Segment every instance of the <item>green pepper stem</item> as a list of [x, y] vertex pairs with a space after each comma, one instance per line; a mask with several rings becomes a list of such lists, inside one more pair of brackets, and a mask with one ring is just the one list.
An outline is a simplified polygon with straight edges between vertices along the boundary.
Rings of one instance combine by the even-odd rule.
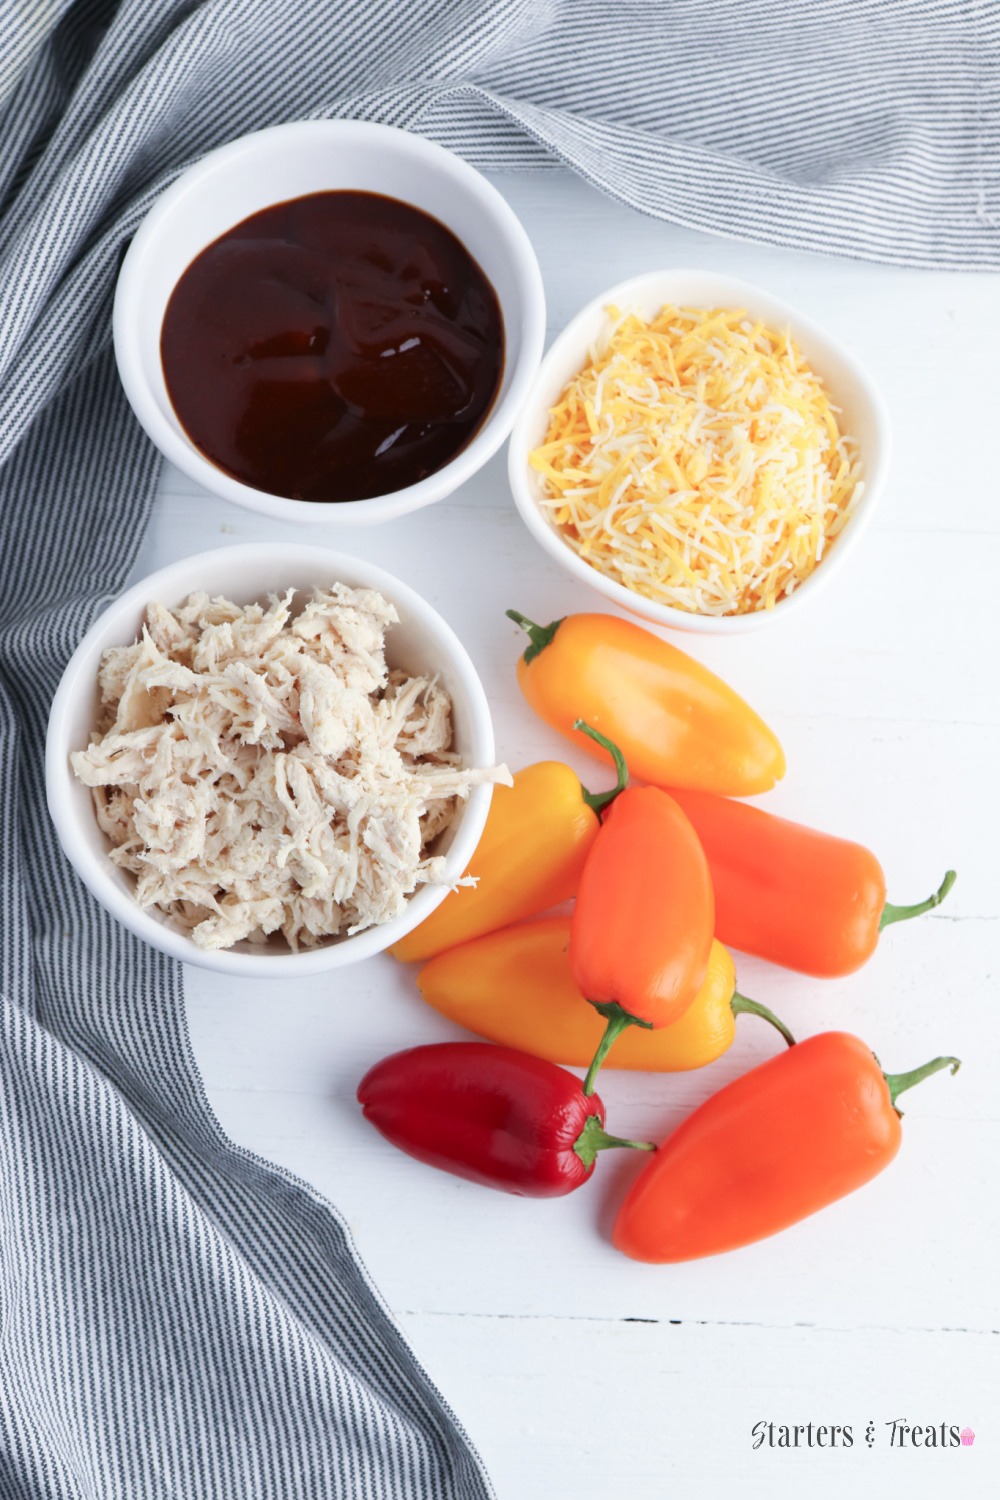
[[612, 741], [581, 719], [577, 719], [573, 725], [574, 730], [584, 733], [607, 751], [611, 756], [616, 770], [617, 780], [615, 787], [606, 792], [599, 794], [590, 793], [586, 788], [582, 789], [583, 801], [598, 815], [608, 806], [626, 789], [629, 779], [628, 767], [620, 748]]
[[656, 1147], [654, 1143], [630, 1140], [607, 1134], [596, 1115], [589, 1115], [580, 1134], [572, 1147], [574, 1151], [586, 1167], [592, 1166], [599, 1151], [616, 1148], [628, 1148], [652, 1152]]
[[757, 1016], [767, 1021], [781, 1034], [788, 1046], [795, 1046], [795, 1039], [789, 1029], [770, 1009], [759, 1003], [734, 991], [730, 1004], [734, 1016], [745, 1013]]
[[585, 1097], [593, 1094], [597, 1074], [612, 1045], [619, 1035], [630, 1025], [638, 1025], [652, 1030], [652, 1023], [641, 1020], [624, 1010], [618, 1002], [592, 1002], [593, 1006], [607, 1021], [606, 1029], [585, 1077], [582, 1090]]
[[956, 871], [948, 870], [938, 890], [922, 902], [908, 906], [900, 906], [886, 903], [879, 922], [879, 931], [896, 922], [908, 920], [924, 913], [940, 905], [952, 888], [956, 879]]
[[928, 1077], [946, 1068], [954, 1075], [961, 1065], [960, 1060], [951, 1056], [939, 1056], [921, 1067], [902, 1074], [883, 1074], [889, 1089], [891, 1101], [895, 1108], [897, 1096]]
[[545, 626], [538, 625], [515, 610], [509, 609], [505, 612], [508, 617], [525, 630], [530, 639], [530, 644], [524, 653], [523, 658], [526, 664], [531, 662], [552, 640], [559, 627], [563, 622], [562, 617]]

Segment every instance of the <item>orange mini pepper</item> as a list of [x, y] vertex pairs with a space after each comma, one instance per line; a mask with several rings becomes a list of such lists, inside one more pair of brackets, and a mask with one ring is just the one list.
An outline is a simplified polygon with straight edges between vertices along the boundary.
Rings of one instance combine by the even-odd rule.
[[450, 892], [428, 918], [389, 950], [399, 961], [423, 961], [448, 948], [560, 904], [575, 894], [585, 861], [599, 831], [601, 811], [612, 803], [627, 783], [628, 771], [617, 747], [602, 739], [616, 764], [617, 786], [602, 794], [588, 793], [571, 767], [557, 761], [542, 761], [514, 773], [512, 787], [495, 786], [483, 833], [467, 873], [478, 878], [475, 886], [460, 886]]
[[[438, 1012], [480, 1036], [562, 1065], [588, 1067], [605, 1029], [595, 1009], [585, 1004], [569, 968], [570, 917], [562, 914], [517, 923], [436, 955], [421, 970], [416, 980], [424, 1000]], [[629, 1028], [616, 1043], [610, 1065], [620, 1069], [671, 1072], [700, 1068], [716, 1060], [730, 1047], [735, 1035], [737, 1014], [756, 1014], [774, 1024], [790, 1045], [794, 1040], [785, 1026], [766, 1008], [736, 992], [734, 961], [723, 944], [713, 941], [703, 984], [692, 1004], [676, 1022], [662, 1029]]]
[[864, 1185], [889, 1165], [901, 1143], [900, 1115], [894, 1104], [899, 1094], [941, 1068], [958, 1069], [958, 1059], [943, 1056], [905, 1075], [886, 1075], [868, 1047], [859, 1038], [841, 1031], [811, 1037], [749, 1071], [707, 1100], [661, 1145], [628, 1194], [613, 1225], [613, 1243], [632, 1259], [653, 1262], [679, 1262], [732, 1250], [776, 1233]]
[[680, 790], [674, 795], [698, 834], [711, 871], [716, 903], [716, 932], [722, 942], [785, 967], [819, 977], [843, 976], [857, 970], [873, 954], [882, 928], [917, 915], [939, 905], [955, 881], [955, 871], [948, 871], [938, 891], [921, 903], [906, 907], [887, 904], [885, 880], [879, 861], [866, 847], [779, 817], [755, 807], [708, 794]]
[[571, 922], [569, 955], [572, 975], [582, 993], [609, 1023], [583, 1086], [590, 1094], [598, 1067], [618, 1034], [631, 1023], [658, 1029], [676, 1022], [696, 999], [704, 980], [713, 940], [714, 900], [707, 863], [694, 829], [674, 799], [655, 787], [626, 788], [608, 811], [583, 869]]
[[742, 698], [698, 661], [641, 626], [609, 614], [575, 613], [541, 628], [512, 609], [506, 613], [529, 634], [530, 644], [518, 662], [517, 677], [525, 698], [543, 720], [593, 754], [596, 746], [573, 730], [577, 718], [582, 719], [619, 745], [635, 778], [655, 785], [689, 787], [737, 796], [768, 791], [785, 773], [785, 757], [776, 736]]

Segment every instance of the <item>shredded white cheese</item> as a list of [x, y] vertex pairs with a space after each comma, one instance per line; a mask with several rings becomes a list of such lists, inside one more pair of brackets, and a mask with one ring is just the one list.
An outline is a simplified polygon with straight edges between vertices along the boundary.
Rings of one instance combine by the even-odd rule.
[[280, 933], [294, 951], [397, 917], [418, 884], [443, 882], [445, 859], [428, 851], [473, 785], [487, 781], [511, 782], [506, 768], [464, 769], [452, 749], [451, 699], [435, 679], [388, 670], [384, 646], [386, 630], [398, 620], [396, 609], [377, 592], [337, 585], [313, 592], [299, 613], [292, 615], [293, 592], [243, 607], [199, 592], [174, 611], [152, 602], [139, 642], [105, 652], [98, 677], [104, 714], [88, 748], [70, 757], [76, 776], [93, 789], [99, 823], [111, 843], [110, 858], [136, 877], [136, 900], [167, 912], [203, 949], [218, 949]]
[[863, 491], [855, 442], [841, 433], [828, 394], [787, 333], [775, 332], [739, 309], [703, 309], [667, 306], [651, 321], [611, 308], [612, 330], [552, 409], [544, 443], [529, 456], [543, 483], [542, 503], [570, 546], [590, 565], [643, 596], [689, 612], [722, 616], [771, 608], [809, 576], [849, 518]]

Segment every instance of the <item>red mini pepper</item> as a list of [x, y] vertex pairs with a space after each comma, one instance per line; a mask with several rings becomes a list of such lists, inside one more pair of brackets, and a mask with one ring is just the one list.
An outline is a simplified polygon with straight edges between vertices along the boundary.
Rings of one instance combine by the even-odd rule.
[[652, 1151], [652, 1144], [622, 1140], [604, 1132], [605, 1108], [597, 1095], [584, 1096], [578, 1078], [554, 1064], [507, 1047], [461, 1042], [426, 1045], [398, 1052], [377, 1063], [362, 1080], [356, 1093], [366, 1118], [393, 1144], [422, 1162], [465, 1178], [520, 1196], [553, 1197], [572, 1192], [591, 1176], [597, 1152], [617, 1145]]
[[907, 1074], [887, 1076], [866, 1044], [851, 1034], [829, 1031], [797, 1044], [741, 1076], [706, 1101], [661, 1145], [626, 1197], [613, 1228], [614, 1245], [632, 1258], [652, 1262], [679, 1262], [732, 1250], [778, 1232], [860, 1187], [890, 1164], [901, 1143], [900, 1115], [895, 1102], [899, 1094], [939, 1069], [960, 1067], [957, 1058], [941, 1057]]
[[774, 815], [759, 808], [708, 793], [679, 790], [672, 793], [692, 823], [704, 850], [712, 876], [716, 906], [716, 937], [725, 944], [783, 966], [818, 977], [842, 976], [857, 970], [873, 953], [882, 930], [889, 924], [914, 917], [940, 904], [955, 881], [955, 872], [948, 871], [938, 891], [921, 903], [908, 907], [887, 904], [884, 875], [876, 857], [865, 847]]

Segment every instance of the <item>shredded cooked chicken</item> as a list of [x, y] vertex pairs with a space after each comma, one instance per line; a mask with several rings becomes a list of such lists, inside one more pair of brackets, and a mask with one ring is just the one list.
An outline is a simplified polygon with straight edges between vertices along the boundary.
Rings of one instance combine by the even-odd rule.
[[99, 674], [102, 716], [89, 748], [72, 754], [73, 771], [94, 793], [99, 823], [112, 844], [111, 860], [135, 876], [137, 902], [167, 911], [205, 949], [226, 948], [245, 940], [260, 944], [279, 931], [295, 951], [396, 918], [419, 884], [445, 882], [444, 857], [428, 852], [474, 784], [510, 780], [506, 768], [464, 769], [452, 749], [451, 699], [436, 680], [387, 668], [384, 645], [387, 628], [399, 620], [393, 605], [375, 591], [335, 584], [313, 593], [296, 615], [292, 611], [293, 592], [245, 607], [197, 592], [175, 611], [152, 602], [139, 642], [104, 652]]

